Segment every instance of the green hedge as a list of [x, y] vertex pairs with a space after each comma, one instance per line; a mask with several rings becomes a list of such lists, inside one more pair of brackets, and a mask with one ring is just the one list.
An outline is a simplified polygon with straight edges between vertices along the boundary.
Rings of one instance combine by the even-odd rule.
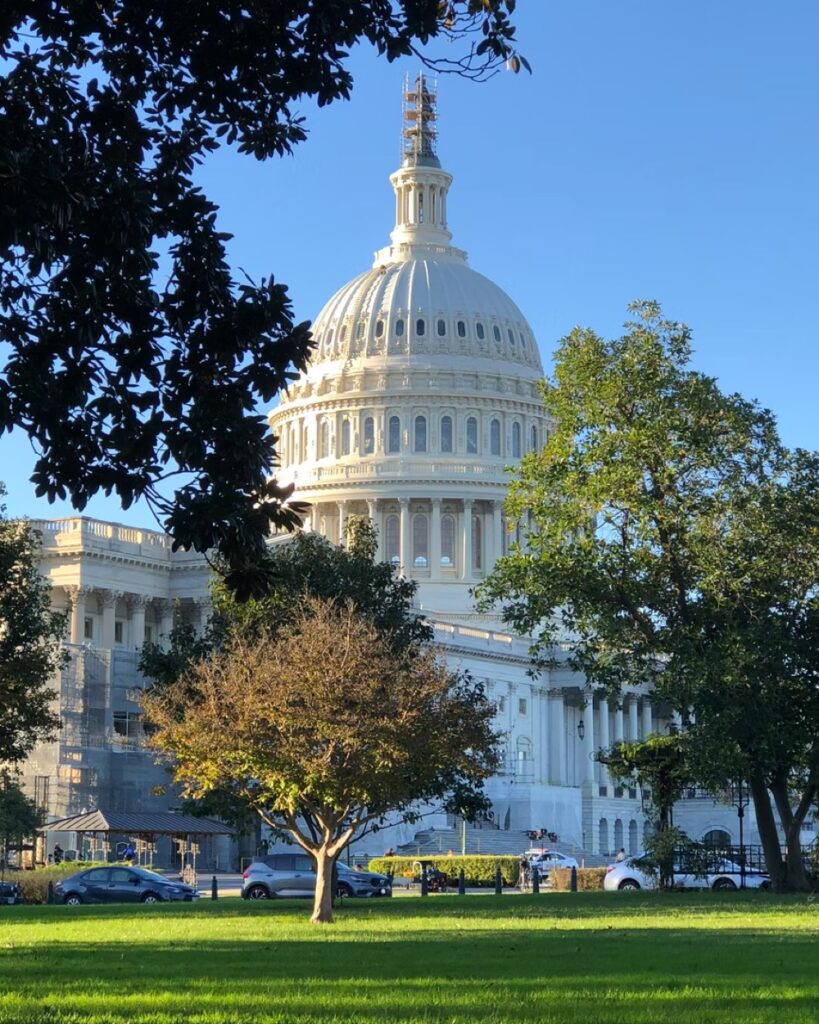
[[519, 884], [519, 858], [513, 855], [498, 856], [482, 855], [457, 856], [453, 855], [410, 857], [398, 856], [373, 858], [369, 863], [369, 870], [386, 874], [390, 873], [397, 877], [411, 877], [416, 881], [420, 881], [420, 872], [414, 866], [421, 860], [430, 862], [439, 870], [446, 874], [449, 884], [457, 886], [460, 868], [464, 869], [466, 885], [473, 887], [494, 885], [496, 869], [500, 867], [503, 884], [507, 886]]
[[25, 902], [35, 904], [44, 904], [47, 900], [48, 883], [58, 881], [91, 867], [103, 867], [112, 866], [105, 862], [99, 861], [84, 862], [80, 861], [73, 861], [38, 869], [21, 871], [7, 870], [5, 875], [6, 881], [18, 884], [22, 890]]
[[[578, 891], [591, 891], [602, 890], [607, 869], [605, 866], [601, 867], [577, 868], [577, 885]], [[571, 886], [571, 868], [555, 868], [550, 872], [551, 888], [556, 891], [569, 891]]]

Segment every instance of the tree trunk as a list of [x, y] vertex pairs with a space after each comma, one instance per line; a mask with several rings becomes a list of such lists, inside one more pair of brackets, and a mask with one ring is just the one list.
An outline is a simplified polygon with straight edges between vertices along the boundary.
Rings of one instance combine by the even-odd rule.
[[785, 886], [788, 891], [809, 891], [810, 887], [803, 863], [800, 832], [805, 813], [794, 814], [791, 807], [787, 778], [775, 779], [771, 786], [786, 839], [785, 874]]
[[314, 905], [311, 923], [320, 924], [333, 923], [334, 872], [336, 858], [329, 855], [325, 846], [314, 853], [316, 864], [316, 881]]
[[779, 837], [768, 790], [764, 780], [761, 776], [751, 775], [749, 781], [756, 814], [757, 825], [765, 857], [767, 869], [771, 879], [771, 885], [774, 891], [785, 891], [787, 885]]

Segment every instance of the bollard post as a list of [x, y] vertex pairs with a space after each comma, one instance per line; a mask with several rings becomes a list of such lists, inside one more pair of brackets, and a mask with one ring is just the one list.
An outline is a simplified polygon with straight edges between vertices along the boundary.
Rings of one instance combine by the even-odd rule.
[[572, 866], [571, 870], [570, 881], [570, 892], [578, 892], [577, 879], [577, 871], [576, 867]]
[[533, 864], [532, 871], [532, 894], [539, 894], [539, 870], [537, 866]]
[[495, 895], [502, 895], [502, 876], [500, 867], [497, 867], [495, 874]]
[[423, 866], [421, 874], [421, 896], [425, 898], [428, 894], [428, 882], [427, 871], [426, 866]]
[[49, 881], [47, 885], [47, 893], [46, 902], [50, 905], [54, 904], [54, 886], [53, 881]]
[[211, 891], [211, 899], [215, 901], [218, 897], [218, 884], [217, 879], [215, 875], [212, 876]]
[[465, 895], [465, 873], [463, 868], [459, 869], [458, 886], [458, 895], [462, 896]]

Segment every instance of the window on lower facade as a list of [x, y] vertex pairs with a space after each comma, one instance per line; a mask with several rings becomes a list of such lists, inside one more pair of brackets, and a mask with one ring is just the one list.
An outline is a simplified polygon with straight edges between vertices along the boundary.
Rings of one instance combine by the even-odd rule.
[[516, 421], [512, 426], [512, 458], [521, 458], [521, 425]]
[[416, 416], [414, 424], [414, 451], [418, 453], [423, 453], [427, 451], [427, 421], [425, 416]]
[[351, 450], [351, 430], [349, 420], [343, 419], [341, 427], [341, 455], [349, 455]]
[[468, 417], [466, 425], [466, 449], [468, 454], [477, 454], [478, 450], [478, 423], [476, 417]]
[[400, 521], [398, 515], [392, 514], [387, 516], [385, 526], [385, 545], [387, 561], [394, 565], [400, 564]]
[[519, 707], [518, 708], [519, 714], [523, 716], [527, 715], [527, 700], [524, 698], [520, 698], [518, 702]]
[[501, 427], [499, 419], [492, 419], [490, 426], [490, 448], [492, 456], [501, 456]]
[[452, 453], [453, 449], [453, 424], [451, 416], [443, 416], [441, 422], [441, 449], [442, 453]]
[[116, 621], [114, 625], [114, 642], [117, 644], [123, 644], [124, 628], [124, 623], [121, 621]]
[[83, 631], [83, 638], [86, 640], [93, 640], [93, 619], [89, 617], [84, 618]]
[[142, 716], [139, 712], [119, 711], [113, 711], [113, 729], [115, 737], [118, 737], [133, 741], [141, 739], [144, 734], [143, 729]]
[[319, 458], [325, 458], [330, 456], [330, 434], [329, 423], [325, 421], [321, 423], [320, 430], [320, 447]]
[[479, 515], [473, 513], [472, 520], [472, 569], [479, 572], [483, 569], [482, 548], [482, 521]]
[[374, 418], [368, 416], [364, 418], [363, 431], [363, 455], [373, 455], [375, 448]]
[[425, 514], [419, 513], [414, 516], [413, 523], [413, 566], [416, 568], [427, 568], [429, 564], [428, 557], [428, 544], [429, 536], [428, 518]]
[[399, 453], [401, 446], [401, 436], [400, 419], [396, 415], [389, 418], [388, 431], [388, 453]]

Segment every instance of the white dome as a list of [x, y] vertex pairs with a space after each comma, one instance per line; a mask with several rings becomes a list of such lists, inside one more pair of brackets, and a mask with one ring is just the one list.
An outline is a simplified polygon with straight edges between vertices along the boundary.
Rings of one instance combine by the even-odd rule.
[[543, 370], [533, 333], [516, 304], [492, 281], [468, 267], [464, 261], [445, 254], [427, 254], [403, 261], [376, 265], [338, 290], [319, 313], [313, 328], [317, 346], [312, 365], [339, 360], [345, 362], [396, 357], [405, 365], [409, 356], [413, 364], [468, 363], [469, 370], [489, 370], [489, 363], [503, 364], [502, 371], [530, 379], [542, 376]]

